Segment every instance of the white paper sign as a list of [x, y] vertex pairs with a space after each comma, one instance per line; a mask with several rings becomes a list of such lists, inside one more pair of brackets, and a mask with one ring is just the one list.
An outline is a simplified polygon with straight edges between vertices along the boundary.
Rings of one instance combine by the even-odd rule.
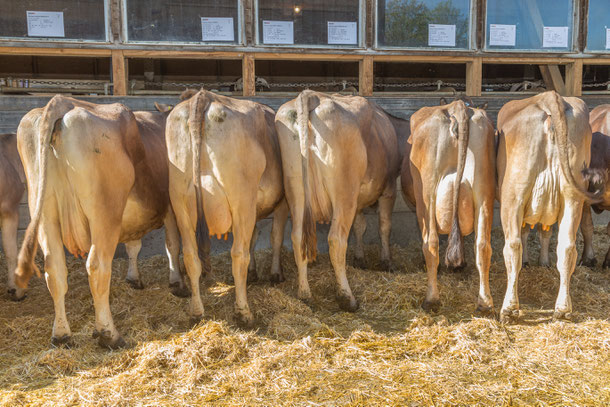
[[28, 36], [53, 37], [65, 37], [64, 28], [63, 12], [30, 11], [26, 11], [28, 30]]
[[201, 17], [202, 33], [202, 41], [234, 41], [234, 25], [232, 17]]
[[490, 35], [489, 42], [489, 46], [515, 46], [516, 42], [516, 25], [490, 24], [489, 35]]
[[546, 48], [554, 47], [557, 48], [564, 48], [568, 47], [568, 27], [548, 27], [544, 26], [543, 29], [543, 47]]
[[328, 21], [328, 44], [357, 44], [357, 22], [340, 22]]
[[263, 20], [263, 44], [294, 44], [294, 30], [292, 21], [277, 21]]
[[606, 28], [606, 44], [605, 48], [608, 49], [610, 49], [610, 28]]
[[428, 46], [432, 46], [455, 47], [456, 43], [456, 25], [429, 24]]

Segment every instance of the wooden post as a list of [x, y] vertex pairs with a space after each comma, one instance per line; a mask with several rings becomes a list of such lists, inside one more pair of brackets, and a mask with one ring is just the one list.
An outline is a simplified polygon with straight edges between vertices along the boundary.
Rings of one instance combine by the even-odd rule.
[[242, 69], [243, 91], [243, 96], [255, 96], [255, 60], [253, 54], [244, 54], [242, 61]]
[[547, 89], [548, 90], [553, 90], [557, 91], [560, 95], [565, 96], [567, 95], [566, 91], [566, 87], [563, 79], [560, 72], [558, 65], [539, 65], [540, 70]]
[[479, 57], [475, 57], [472, 61], [467, 63], [466, 72], [466, 94], [469, 96], [481, 96], [482, 80], [482, 59]]
[[113, 93], [114, 95], [125, 96], [128, 94], [128, 65], [122, 50], [112, 50], [111, 53], [112, 60]]
[[364, 56], [362, 60], [359, 61], [359, 95], [364, 96], [372, 96], [373, 92], [373, 56]]
[[566, 91], [568, 96], [582, 96], [582, 84], [583, 64], [582, 60], [577, 59], [571, 63], [566, 65]]

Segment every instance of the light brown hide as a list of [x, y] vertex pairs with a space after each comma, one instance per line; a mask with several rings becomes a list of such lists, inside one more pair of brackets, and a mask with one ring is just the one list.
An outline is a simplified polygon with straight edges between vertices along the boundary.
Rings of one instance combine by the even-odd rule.
[[22, 164], [18, 154], [16, 138], [16, 134], [0, 134], [0, 218], [2, 233], [2, 244], [6, 259], [7, 273], [8, 277], [7, 284], [7, 289], [10, 295], [14, 295], [16, 291], [15, 279], [14, 274], [17, 263], [17, 233], [19, 218], [19, 204], [25, 190], [23, 183], [25, 182], [25, 176]]
[[[121, 241], [128, 243], [139, 240], [144, 234], [162, 225], [168, 209], [167, 162], [163, 140], [165, 113], [133, 113], [121, 104], [97, 105], [57, 94], [45, 107], [32, 110], [21, 120], [17, 133], [19, 153], [24, 164], [28, 187], [28, 199], [32, 221], [28, 227], [20, 255], [17, 271], [17, 284], [23, 291], [32, 272], [37, 237], [45, 258], [45, 273], [49, 289], [53, 298], [56, 313], [52, 341], [57, 344], [70, 341], [70, 328], [65, 314], [64, 297], [67, 290], [67, 272], [63, 246], [76, 255], [87, 256], [87, 267], [96, 316], [95, 334], [101, 346], [116, 347], [124, 343], [113, 322], [108, 301], [112, 259], [117, 245]], [[177, 269], [177, 256], [180, 242], [174, 241], [171, 251], [175, 259], [170, 259], [175, 282], [185, 288]]]
[[382, 238], [382, 261], [389, 263], [389, 240], [391, 215], [396, 193], [396, 179], [400, 164], [396, 134], [385, 112], [373, 103], [361, 97], [333, 95], [304, 90], [297, 98], [286, 103], [278, 110], [275, 121], [281, 148], [286, 195], [293, 223], [292, 242], [299, 275], [298, 297], [305, 300], [312, 298], [307, 278], [307, 262], [314, 260], [316, 252], [315, 222], [331, 222], [328, 238], [330, 256], [338, 283], [337, 296], [341, 308], [351, 312], [359, 307], [350, 289], [346, 274], [346, 251], [348, 234], [353, 223], [357, 229], [358, 212], [378, 201], [380, 217], [380, 234]]
[[[282, 175], [278, 142], [273, 122], [274, 112], [268, 107], [251, 101], [234, 99], [202, 90], [188, 94], [191, 98], [180, 103], [170, 112], [167, 123], [166, 140], [170, 166], [170, 200], [175, 211], [183, 246], [185, 266], [191, 282], [192, 295], [189, 313], [194, 318], [201, 319], [204, 312], [199, 289], [199, 280], [202, 270], [202, 262], [209, 264], [209, 236], [196, 236], [206, 229], [209, 235], [222, 235], [228, 232], [233, 232], [233, 245], [231, 250], [233, 277], [235, 282], [236, 298], [235, 311], [239, 322], [249, 326], [253, 321], [246, 296], [247, 269], [250, 259], [251, 241], [257, 220], [267, 216], [275, 210], [272, 234], [274, 257], [272, 264], [272, 280], [281, 281], [282, 277], [279, 262], [279, 256], [287, 214], [287, 208], [283, 200]], [[202, 207], [203, 219], [198, 219], [198, 202]], [[196, 196], [196, 190], [200, 190], [200, 200]]]
[[[428, 288], [423, 307], [428, 310], [437, 309], [439, 302], [439, 293], [437, 285], [437, 273], [439, 261], [439, 234], [449, 234], [456, 226], [453, 219], [455, 215], [462, 236], [475, 232], [475, 256], [480, 278], [478, 309], [487, 313], [493, 311], [493, 302], [489, 289], [489, 269], [491, 258], [491, 231], [495, 190], [495, 146], [493, 126], [485, 111], [481, 109], [467, 107], [463, 100], [458, 100], [450, 104], [434, 107], [424, 107], [411, 116], [410, 154], [404, 156], [401, 176], [403, 191], [408, 202], [410, 193], [414, 198], [418, 220], [423, 241], [423, 249], [428, 277]], [[463, 175], [459, 178], [458, 171], [460, 143], [464, 143]], [[459, 195], [455, 198], [456, 182], [459, 186]], [[454, 214], [454, 201], [458, 208]]]
[[576, 263], [575, 236], [581, 217], [584, 198], [592, 196], [585, 192], [585, 182], [580, 170], [590, 162], [591, 133], [588, 110], [584, 102], [577, 98], [564, 98], [551, 90], [527, 99], [509, 102], [503, 106], [498, 115], [499, 146], [497, 159], [499, 196], [501, 205], [501, 219], [505, 237], [504, 256], [508, 276], [507, 290], [501, 312], [503, 320], [519, 317], [519, 302], [517, 292], [518, 275], [522, 265], [522, 250], [521, 229], [523, 225], [541, 224], [546, 228], [559, 222], [557, 255], [557, 265], [560, 275], [560, 288], [555, 307], [555, 318], [569, 317], [572, 309], [569, 293], [569, 282]]

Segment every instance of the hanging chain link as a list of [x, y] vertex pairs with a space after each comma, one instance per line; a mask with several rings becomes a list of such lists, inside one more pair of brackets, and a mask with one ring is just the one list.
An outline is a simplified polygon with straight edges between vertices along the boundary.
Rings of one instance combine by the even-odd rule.
[[606, 87], [606, 89], [610, 90], [610, 81], [608, 81], [604, 82], [592, 83], [583, 84], [582, 87], [585, 88], [602, 87]]

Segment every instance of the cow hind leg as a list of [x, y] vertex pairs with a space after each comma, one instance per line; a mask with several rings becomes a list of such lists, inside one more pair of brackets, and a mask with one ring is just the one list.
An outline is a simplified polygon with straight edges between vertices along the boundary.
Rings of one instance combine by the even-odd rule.
[[8, 275], [8, 292], [14, 299], [17, 295], [17, 288], [15, 282], [15, 272], [17, 265], [17, 240], [18, 218], [18, 212], [13, 212], [2, 214], [2, 244], [5, 255]]
[[379, 199], [378, 209], [379, 223], [379, 232], [381, 243], [381, 265], [383, 271], [392, 272], [396, 271], [393, 266], [391, 261], [390, 246], [391, 225], [392, 217], [392, 213], [396, 197], [395, 184], [393, 181], [391, 186]]
[[433, 208], [429, 208], [428, 213], [424, 213], [423, 203], [418, 201], [417, 210], [417, 214], [418, 218], [423, 219], [422, 236], [422, 250], [424, 255], [427, 274], [427, 292], [422, 307], [426, 312], [437, 312], [440, 308], [440, 297], [437, 278], [439, 259], [439, 243], [438, 232], [436, 226], [435, 212]]
[[274, 211], [271, 235], [272, 251], [272, 260], [270, 276], [270, 281], [273, 283], [280, 283], [286, 280], [281, 263], [281, 251], [284, 239], [284, 232], [289, 213], [289, 209], [285, 200], [283, 200]]
[[312, 296], [309, 284], [308, 283], [308, 272], [307, 268], [308, 264], [308, 260], [302, 250], [303, 228], [303, 218], [304, 210], [301, 202], [300, 207], [293, 208], [291, 212], [292, 218], [292, 228], [291, 237], [294, 257], [298, 272], [298, 298], [306, 303], [311, 302]]
[[255, 219], [256, 215], [254, 210], [250, 211], [246, 210], [242, 211], [236, 210], [232, 212], [238, 215], [233, 217], [233, 244], [231, 249], [232, 265], [232, 272], [235, 284], [235, 294], [236, 298], [235, 305], [235, 312], [237, 323], [242, 326], [248, 327], [252, 326], [254, 319], [249, 307], [247, 299], [247, 288], [248, 266], [250, 258], [251, 241], [255, 227]]
[[169, 265], [169, 286], [171, 293], [177, 297], [185, 298], [190, 296], [190, 291], [187, 286], [184, 277], [184, 272], [181, 270], [179, 257], [180, 249], [180, 239], [175, 216], [171, 206], [164, 220], [165, 228], [165, 243], [166, 253], [168, 257]]
[[476, 266], [479, 273], [479, 291], [477, 303], [477, 312], [483, 315], [489, 316], [494, 315], [494, 310], [493, 299], [491, 295], [489, 281], [489, 270], [491, 262], [491, 256], [492, 252], [491, 245], [491, 232], [493, 208], [492, 203], [487, 208], [483, 205], [478, 208], [478, 213], [475, 219], [475, 237], [476, 241], [475, 248]]
[[255, 249], [256, 243], [260, 234], [260, 229], [255, 225], [250, 241], [249, 254], [249, 261], [247, 271], [247, 283], [252, 283], [258, 281], [257, 269], [255, 257]]
[[366, 217], [361, 211], [356, 214], [353, 224], [352, 228], [354, 232], [355, 242], [355, 249], [354, 253], [353, 266], [360, 269], [367, 269], [367, 262], [365, 261], [364, 252], [363, 237], [365, 233], [367, 226]]
[[49, 291], [53, 300], [55, 313], [51, 342], [52, 346], [59, 346], [64, 345], [68, 347], [72, 345], [72, 337], [65, 310], [65, 296], [68, 290], [67, 275], [68, 271], [66, 265], [64, 248], [58, 226], [49, 222], [45, 222], [40, 228], [39, 236], [41, 237], [41, 248], [44, 255], [45, 277]]
[[335, 272], [337, 283], [337, 300], [339, 305], [342, 310], [350, 312], [355, 312], [359, 306], [350, 288], [346, 273], [346, 259], [347, 243], [350, 229], [355, 217], [356, 211], [355, 205], [356, 201], [355, 196], [352, 201], [355, 207], [342, 209], [338, 208], [334, 209], [333, 219], [331, 225], [328, 237], [330, 259]]
[[519, 317], [518, 278], [522, 264], [522, 248], [523, 246], [520, 234], [523, 215], [520, 208], [516, 207], [509, 208], [507, 205], [501, 215], [505, 238], [505, 243], [503, 253], [507, 275], [507, 286], [500, 316], [502, 322], [509, 322]]
[[543, 267], [550, 267], [549, 254], [549, 249], [550, 241], [552, 233], [552, 228], [545, 230], [542, 229], [542, 225], [539, 225], [538, 232], [539, 239], [540, 243], [539, 265]]
[[118, 227], [110, 228], [107, 223], [102, 227], [94, 225], [92, 228], [92, 245], [88, 256], [86, 265], [89, 278], [89, 282], [90, 288], [93, 298], [95, 313], [95, 330], [92, 337], [97, 338], [99, 346], [106, 348], [115, 349], [125, 346], [125, 342], [114, 325], [109, 303], [109, 298], [113, 256], [117, 245], [120, 232], [120, 222]]
[[554, 312], [553, 319], [571, 319], [572, 305], [570, 294], [570, 280], [575, 268], [577, 259], [576, 240], [576, 235], [582, 212], [582, 204], [578, 202], [574, 202], [566, 199], [563, 206], [563, 212], [560, 216], [558, 234], [557, 257], [557, 266], [560, 276], [560, 285]]
[[528, 241], [529, 233], [530, 233], [530, 229], [528, 225], [525, 225], [521, 230], [522, 255], [522, 267], [528, 267], [529, 265]]
[[128, 267], [128, 271], [125, 280], [132, 288], [140, 290], [144, 288], [144, 286], [141, 280], [137, 264], [138, 256], [142, 246], [142, 243], [139, 239], [124, 243], [128, 254], [129, 262]]
[[593, 235], [594, 231], [592, 219], [591, 208], [589, 204], [585, 203], [583, 206], [583, 210], [580, 228], [583, 238], [583, 251], [580, 262], [579, 264], [587, 267], [591, 267], [595, 266], [597, 261], [595, 257], [593, 246]]
[[[602, 268], [610, 268], [610, 246], [606, 254], [605, 259], [602, 266], [604, 267]], [[607, 226], [607, 233], [609, 237], [610, 235], [610, 221]]]

